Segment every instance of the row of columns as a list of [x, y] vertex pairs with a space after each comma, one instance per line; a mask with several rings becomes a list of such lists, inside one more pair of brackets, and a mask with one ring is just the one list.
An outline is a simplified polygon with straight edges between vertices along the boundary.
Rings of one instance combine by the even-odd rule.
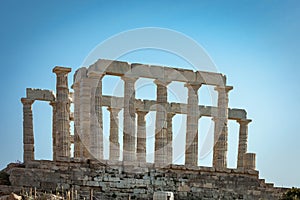
[[[172, 119], [175, 113], [167, 113], [166, 109], [167, 103], [167, 82], [155, 81], [157, 88], [157, 103], [155, 137], [155, 164], [168, 164], [172, 163]], [[213, 167], [223, 168], [227, 168], [228, 134], [227, 120], [228, 118], [228, 93], [233, 87], [229, 87], [219, 88], [215, 88], [219, 95], [218, 101], [219, 111], [218, 116], [213, 118], [215, 125], [215, 139], [213, 163]], [[198, 122], [199, 118], [198, 103], [198, 89], [202, 86], [199, 84], [188, 84], [184, 85], [188, 88], [188, 110], [186, 132], [186, 141], [185, 164], [196, 166], [198, 165]], [[146, 124], [145, 117], [148, 112], [142, 111], [136, 111], [138, 119], [137, 130], [137, 145], [135, 149], [135, 140], [132, 140], [132, 151], [127, 153], [131, 153], [132, 160], [135, 160], [135, 152], [137, 161], [146, 162]], [[119, 144], [117, 140], [118, 130], [118, 114], [121, 109], [113, 108], [108, 108], [111, 117], [110, 119], [111, 125], [110, 130], [110, 159], [118, 160], [119, 156]], [[248, 124], [252, 120], [245, 119], [237, 120], [240, 125], [239, 138], [238, 163], [238, 168], [243, 167], [244, 160], [243, 162], [244, 155], [247, 151], [247, 146]], [[130, 116], [134, 127], [135, 114]], [[124, 101], [124, 105], [129, 104], [129, 101]], [[129, 108], [129, 106], [124, 106], [124, 111], [126, 113], [125, 108]], [[130, 97], [134, 97], [133, 93]], [[124, 118], [128, 117], [124, 114]], [[124, 158], [125, 162], [128, 159]], [[133, 82], [131, 86], [133, 88]], [[131, 92], [127, 92], [129, 95]], [[135, 135], [135, 132], [131, 134]], [[124, 133], [124, 139], [126, 136]], [[129, 129], [124, 129], [124, 131]], [[113, 155], [118, 155], [117, 157]]]
[[[98, 159], [103, 159], [103, 133], [102, 110], [101, 100], [102, 96], [102, 81], [103, 75], [90, 73], [87, 77], [78, 82], [73, 84], [74, 94], [74, 112], [75, 116], [74, 145], [74, 157], [94, 157]], [[135, 161], [146, 162], [146, 122], [145, 117], [148, 112], [135, 110], [135, 83], [137, 78], [123, 76], [124, 86], [123, 146], [123, 161]], [[50, 102], [50, 104], [53, 108], [53, 160], [62, 160], [65, 158], [70, 158], [70, 103], [67, 74], [72, 70], [70, 68], [56, 67], [52, 71], [57, 74], [56, 97], [56, 101]], [[157, 87], [157, 99], [155, 133], [155, 163], [164, 165], [172, 163], [172, 119], [175, 114], [167, 112], [167, 85], [171, 82], [166, 82], [163, 80], [158, 80], [154, 81]], [[215, 89], [218, 93], [218, 114], [213, 119], [215, 123], [215, 133], [214, 137], [215, 143], [213, 151], [213, 166], [220, 168], [227, 168], [228, 132], [227, 124], [228, 118], [228, 93], [233, 87], [227, 86], [225, 87], [216, 87]], [[199, 117], [198, 102], [198, 91], [202, 84], [196, 83], [188, 83], [185, 85], [188, 89], [188, 109], [186, 129], [185, 165], [198, 166], [198, 121]], [[34, 143], [32, 113], [32, 104], [34, 100], [22, 98], [24, 118], [23, 124], [24, 130], [24, 161], [34, 160]], [[109, 138], [110, 144], [110, 160], [119, 160], [120, 155], [119, 130], [119, 121], [118, 114], [121, 110], [113, 107], [109, 107], [110, 117], [110, 134]], [[242, 119], [237, 121], [240, 125], [238, 159], [237, 166], [239, 168], [244, 166], [247, 147], [248, 124], [252, 120]], [[137, 112], [137, 132], [136, 134], [135, 117]]]

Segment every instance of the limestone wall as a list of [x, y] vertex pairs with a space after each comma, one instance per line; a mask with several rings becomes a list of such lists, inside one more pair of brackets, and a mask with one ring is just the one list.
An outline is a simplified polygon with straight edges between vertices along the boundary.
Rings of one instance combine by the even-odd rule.
[[77, 190], [82, 200], [85, 196], [87, 200], [92, 188], [94, 195], [97, 199], [128, 199], [129, 195], [133, 199], [152, 199], [154, 191], [169, 191], [174, 192], [175, 199], [189, 200], [195, 199], [277, 199], [286, 189], [273, 187], [273, 184], [266, 184], [264, 180], [258, 179], [258, 172], [254, 170], [222, 169], [217, 169], [209, 167], [189, 167], [178, 165], [170, 165], [163, 169], [155, 168], [153, 164], [143, 164], [133, 163], [125, 165], [121, 162], [109, 163], [104, 163], [88, 160], [87, 161], [73, 162], [32, 161], [27, 163], [26, 166], [13, 168], [9, 170], [11, 183], [15, 186], [34, 187], [48, 191], [65, 190]]

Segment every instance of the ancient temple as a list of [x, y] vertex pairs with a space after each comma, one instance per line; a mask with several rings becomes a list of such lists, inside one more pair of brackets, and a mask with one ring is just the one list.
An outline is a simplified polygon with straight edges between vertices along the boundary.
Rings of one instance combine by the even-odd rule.
[[[53, 109], [53, 160], [67, 160], [71, 159], [70, 148], [74, 142], [74, 158], [94, 158], [103, 161], [103, 140], [102, 107], [107, 107], [110, 113], [110, 160], [118, 160], [122, 151], [124, 161], [133, 161], [146, 162], [146, 126], [145, 116], [156, 104], [155, 157], [155, 165], [161, 165], [172, 164], [172, 117], [177, 114], [187, 114], [185, 164], [188, 165], [197, 166], [198, 160], [198, 122], [200, 117], [205, 116], [212, 117], [215, 125], [214, 135], [215, 141], [213, 152], [213, 168], [227, 168], [227, 120], [234, 120], [240, 125], [237, 167], [255, 169], [255, 154], [247, 152], [248, 123], [252, 121], [247, 118], [245, 109], [228, 109], [228, 92], [234, 88], [226, 85], [226, 77], [219, 73], [196, 71], [165, 67], [139, 64], [130, 64], [126, 62], [103, 60], [99, 60], [88, 68], [81, 68], [76, 71], [72, 87], [73, 93], [69, 92], [68, 74], [72, 69], [63, 67], [54, 67], [53, 72], [57, 75], [56, 96], [52, 91], [28, 88], [26, 97], [21, 99], [24, 106], [24, 162], [34, 159], [34, 138], [31, 105], [36, 101], [48, 101]], [[152, 78], [157, 87], [157, 100], [153, 101], [145, 99], [141, 100], [135, 98], [135, 83], [140, 78]], [[120, 76], [124, 83], [124, 97], [108, 96], [102, 96], [102, 78], [106, 75]], [[187, 104], [169, 103], [167, 99], [167, 86], [173, 81], [184, 82], [188, 91]], [[198, 105], [198, 90], [203, 85], [213, 85], [218, 93], [218, 107]], [[119, 129], [118, 114], [122, 108], [124, 112], [123, 150], [120, 150], [120, 145], [118, 139]], [[74, 121], [74, 135], [70, 133], [70, 121]], [[70, 112], [71, 104], [74, 104], [74, 112]], [[134, 122], [137, 115], [137, 124]]]
[[[205, 197], [204, 193], [213, 199], [225, 196], [229, 199], [242, 197], [246, 199], [252, 199], [258, 197], [273, 197], [280, 194], [281, 190], [274, 188], [272, 184], [265, 184], [263, 179], [258, 179], [258, 173], [255, 169], [255, 154], [247, 152], [248, 125], [251, 121], [244, 109], [228, 108], [228, 92], [234, 88], [226, 84], [226, 76], [220, 73], [197, 71], [175, 68], [142, 64], [131, 64], [126, 62], [107, 60], [99, 60], [91, 66], [78, 69], [75, 73], [71, 93], [67, 74], [71, 72], [71, 68], [61, 67], [55, 67], [52, 72], [56, 74], [56, 94], [49, 90], [27, 88], [25, 97], [21, 99], [23, 106], [23, 136], [25, 169], [40, 168], [37, 165], [47, 162], [49, 166], [57, 166], [53, 172], [67, 173], [60, 168], [67, 165], [73, 175], [67, 174], [67, 180], [58, 179], [45, 181], [37, 178], [40, 187], [53, 188], [60, 184], [64, 184], [65, 188], [77, 187], [81, 189], [87, 187], [93, 187], [105, 199], [109, 199], [108, 193], [114, 192], [116, 198], [134, 194], [138, 198], [149, 199], [154, 191], [170, 191], [175, 193], [175, 199], [195, 199]], [[39, 161], [35, 160], [32, 104], [36, 101], [47, 101], [52, 106], [53, 114], [53, 161]], [[212, 167], [201, 166], [198, 162], [198, 120], [203, 116], [212, 117], [214, 124], [214, 136], [213, 159]], [[186, 125], [185, 164], [181, 166], [172, 164], [173, 147], [172, 118], [177, 114], [185, 114], [187, 118]], [[227, 169], [228, 135], [227, 120], [235, 120], [239, 125], [238, 152], [236, 169]], [[156, 111], [155, 128], [155, 152], [154, 163], [146, 163], [146, 123], [145, 116], [151, 111]], [[107, 75], [118, 76], [124, 81], [124, 97], [102, 95], [102, 78]], [[136, 99], [135, 94], [135, 82], [140, 78], [146, 78], [153, 79], [156, 86], [156, 100]], [[167, 102], [168, 84], [175, 81], [183, 82], [188, 92], [187, 104]], [[198, 89], [204, 85], [214, 86], [218, 94], [217, 106], [198, 105]], [[106, 107], [110, 113], [109, 152], [109, 160], [103, 160], [103, 118], [102, 107]], [[93, 178], [81, 179], [84, 174], [76, 175], [76, 168], [85, 169], [89, 172], [93, 172], [102, 165], [101, 178], [95, 180], [96, 174]], [[119, 123], [118, 114], [123, 109], [123, 149], [120, 149], [119, 134]], [[147, 174], [145, 178], [138, 178], [133, 175], [122, 177], [122, 174], [137, 172]], [[109, 175], [106, 168], [116, 166], [117, 171]], [[74, 121], [74, 133], [71, 134], [70, 127], [71, 121]], [[71, 144], [74, 144], [74, 151], [71, 155]], [[17, 172], [11, 177], [20, 178]], [[161, 174], [163, 178], [158, 177], [154, 174]], [[107, 176], [107, 179], [103, 178], [103, 172]], [[132, 183], [128, 180], [128, 176], [132, 178]], [[71, 104], [75, 105], [72, 113]], [[220, 177], [224, 178], [224, 185]], [[29, 182], [28, 186], [35, 183]], [[83, 182], [78, 183], [77, 179]], [[182, 173], [187, 175], [182, 177]], [[90, 177], [90, 174], [84, 175]]]

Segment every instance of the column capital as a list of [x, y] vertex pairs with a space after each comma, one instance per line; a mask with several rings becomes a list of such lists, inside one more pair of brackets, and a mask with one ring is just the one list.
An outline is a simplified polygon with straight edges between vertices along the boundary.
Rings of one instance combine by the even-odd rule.
[[53, 68], [53, 73], [58, 74], [56, 75], [61, 74], [65, 75], [63, 74], [69, 74], [67, 73], [71, 72], [71, 68], [65, 67], [57, 66]]
[[132, 82], [136, 82], [138, 78], [133, 76], [128, 76], [125, 75], [121, 76], [121, 79], [125, 82], [131, 81]]
[[155, 79], [153, 82], [157, 85], [161, 85], [166, 87], [167, 85], [171, 83], [171, 81], [167, 81], [162, 79]]
[[150, 112], [148, 111], [144, 111], [138, 110], [135, 112], [139, 115], [146, 115]]
[[21, 101], [23, 105], [32, 105], [33, 104], [35, 100], [27, 98], [21, 98]]
[[109, 112], [118, 114], [120, 112], [121, 108], [118, 108], [109, 106], [108, 108], [107, 106], [107, 109]]
[[184, 85], [184, 87], [187, 87], [189, 89], [193, 89], [194, 91], [198, 91], [198, 90], [202, 85], [202, 83], [190, 82], [186, 82]]
[[241, 125], [247, 125], [251, 122], [253, 121], [250, 119], [237, 119], [239, 120], [235, 120]]
[[218, 92], [224, 92], [228, 93], [229, 91], [233, 89], [233, 86], [217, 86], [213, 89], [216, 90]]

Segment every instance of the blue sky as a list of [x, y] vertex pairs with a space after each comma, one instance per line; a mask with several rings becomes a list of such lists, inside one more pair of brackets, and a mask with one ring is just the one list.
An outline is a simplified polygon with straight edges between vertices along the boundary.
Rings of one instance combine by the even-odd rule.
[[[175, 30], [192, 38], [206, 50], [216, 64], [218, 71], [227, 75], [228, 84], [235, 87], [230, 93], [229, 107], [245, 108], [253, 121], [249, 126], [249, 152], [257, 152], [257, 168], [260, 172], [260, 177], [279, 186], [300, 186], [299, 160], [300, 150], [299, 145], [300, 133], [298, 112], [300, 112], [299, 68], [300, 42], [300, 1], [265, 1], [155, 1], [150, 2], [134, 1], [118, 1], [114, 2], [98, 1], [0, 1], [0, 17], [1, 27], [0, 32], [1, 84], [0, 149], [0, 167], [4, 168], [7, 163], [22, 159], [22, 105], [19, 99], [25, 95], [25, 88], [31, 87], [36, 88], [55, 89], [55, 76], [51, 70], [56, 65], [72, 67], [73, 71], [69, 79], [71, 84], [73, 72], [83, 63], [86, 56], [100, 43], [112, 36], [131, 29], [147, 27], [159, 27]], [[51, 110], [47, 103], [34, 103], [34, 120], [37, 157], [47, 159], [51, 154]], [[172, 66], [185, 66], [185, 62], [176, 56], [165, 52], [145, 50], [122, 56], [120, 59], [132, 62], [153, 63]], [[235, 166], [236, 147], [235, 147], [238, 128], [236, 122], [229, 122], [229, 166]], [[118, 82], [112, 78], [106, 78], [104, 86]], [[149, 85], [149, 98], [155, 94], [155, 86]], [[209, 95], [205, 89], [200, 88], [200, 97]], [[200, 120], [200, 126], [207, 127], [208, 119]], [[184, 118], [176, 117], [175, 122], [184, 123]], [[209, 99], [202, 98], [204, 103], [209, 103]], [[177, 88], [175, 83], [171, 88]]]

